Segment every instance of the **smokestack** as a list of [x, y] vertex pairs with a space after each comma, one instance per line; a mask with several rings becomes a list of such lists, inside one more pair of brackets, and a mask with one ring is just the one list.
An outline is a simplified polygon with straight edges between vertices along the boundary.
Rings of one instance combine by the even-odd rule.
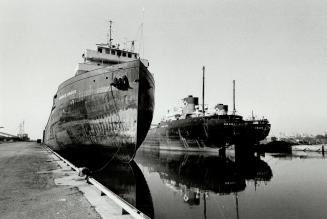
[[234, 116], [236, 112], [235, 103], [235, 80], [233, 80], [233, 114]]
[[202, 102], [203, 100], [202, 105], [203, 116], [205, 116], [205, 114], [204, 101], [205, 101], [204, 97], [205, 87], [204, 89], [205, 83], [205, 66], [203, 66], [203, 79], [202, 94]]

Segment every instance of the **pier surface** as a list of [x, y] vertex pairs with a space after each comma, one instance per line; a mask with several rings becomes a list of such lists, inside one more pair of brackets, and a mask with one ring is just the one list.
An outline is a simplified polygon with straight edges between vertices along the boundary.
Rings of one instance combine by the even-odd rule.
[[77, 176], [77, 173], [66, 166], [42, 146], [34, 142], [13, 142], [11, 143], [0, 143], [0, 208], [0, 218], [130, 218], [130, 215], [121, 215], [122, 209], [116, 206], [109, 200], [100, 196], [100, 192], [85, 182], [83, 178]]

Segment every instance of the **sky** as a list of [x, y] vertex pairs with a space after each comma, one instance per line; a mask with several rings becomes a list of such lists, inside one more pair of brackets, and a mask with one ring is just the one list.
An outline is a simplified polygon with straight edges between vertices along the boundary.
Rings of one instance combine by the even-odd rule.
[[[154, 122], [159, 122], [169, 109], [179, 104], [181, 99], [188, 95], [201, 96], [202, 86], [202, 66], [206, 66], [206, 103], [213, 106], [218, 103], [228, 104], [232, 110], [232, 80], [236, 80], [236, 111], [245, 117], [251, 116], [252, 109], [256, 116], [268, 118], [272, 125], [271, 135], [319, 134], [327, 132], [327, 0], [217, 0], [207, 1], [181, 0], [177, 1], [171, 0], [125, 0], [51, 0], [0, 0], [0, 123], [1, 131], [17, 135], [21, 121], [25, 121], [25, 131], [33, 139], [40, 138], [49, 116], [52, 104], [52, 98], [61, 82], [74, 76], [74, 70], [78, 62], [82, 62], [81, 56], [84, 49], [96, 49], [95, 43], [107, 42], [108, 20], [113, 20], [113, 41], [122, 45], [125, 41], [136, 40], [137, 49], [150, 63], [149, 69], [154, 75], [156, 85]], [[140, 28], [143, 21], [143, 36]]]

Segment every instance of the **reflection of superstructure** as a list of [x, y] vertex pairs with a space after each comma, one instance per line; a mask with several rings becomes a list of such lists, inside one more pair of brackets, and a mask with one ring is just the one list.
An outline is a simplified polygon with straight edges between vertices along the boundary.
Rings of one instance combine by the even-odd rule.
[[[140, 149], [134, 160], [147, 174], [147, 179], [151, 180], [153, 176], [161, 178], [162, 186], [158, 185], [158, 180], [150, 187], [161, 190], [164, 188], [172, 193], [171, 195], [178, 203], [180, 208], [186, 205], [192, 208], [198, 208], [196, 217], [199, 217], [199, 210], [203, 213], [205, 219], [208, 213], [212, 216], [214, 206], [218, 203], [221, 198], [231, 200], [228, 196], [233, 196], [235, 206], [236, 218], [239, 218], [239, 205], [243, 205], [240, 197], [240, 193], [245, 190], [247, 185], [249, 186], [248, 181], [254, 182], [255, 188], [263, 182], [266, 184], [272, 177], [272, 171], [268, 164], [257, 157], [250, 153], [240, 153], [230, 154], [226, 157], [224, 153], [215, 156], [211, 153], [187, 152], [174, 152], [162, 150], [144, 150]], [[154, 206], [155, 212], [161, 212]], [[247, 148], [243, 146], [241, 149]], [[189, 214], [188, 216], [194, 217]]]
[[239, 157], [235, 157], [235, 161], [229, 158], [205, 154], [174, 153], [170, 153], [162, 151], [157, 152], [140, 150], [136, 157], [136, 162], [144, 166], [148, 167], [150, 171], [157, 172], [164, 183], [175, 189], [177, 191], [182, 191], [183, 195], [190, 191], [203, 193], [209, 191], [220, 194], [228, 194], [243, 191], [246, 186], [246, 180], [265, 181], [269, 181], [272, 176], [272, 172], [268, 164], [258, 158], [253, 156]]
[[171, 188], [172, 189], [177, 190], [177, 191], [185, 204], [186, 203], [191, 206], [196, 205], [200, 205], [201, 199], [202, 198], [207, 198], [209, 197], [209, 193], [206, 191], [198, 189], [200, 188], [190, 187], [185, 186], [187, 185], [179, 184], [171, 184], [172, 182], [165, 179], [162, 179], [166, 186]]
[[[60, 85], [57, 92], [54, 96], [52, 109], [48, 122], [44, 131], [44, 142], [50, 147], [56, 151], [73, 151], [73, 153], [83, 150], [88, 151], [97, 151], [99, 155], [115, 155], [123, 160], [130, 160], [134, 156], [136, 151], [143, 141], [151, 124], [154, 107], [154, 80], [152, 75], [148, 69], [149, 64], [147, 60], [140, 59], [139, 55], [132, 50], [128, 50], [120, 49], [118, 45], [112, 45], [111, 33], [107, 44], [97, 44], [97, 50], [88, 50], [82, 55], [84, 62], [78, 64], [76, 71], [75, 76], [67, 80]], [[110, 34], [111, 32], [111, 21], [110, 23]]]

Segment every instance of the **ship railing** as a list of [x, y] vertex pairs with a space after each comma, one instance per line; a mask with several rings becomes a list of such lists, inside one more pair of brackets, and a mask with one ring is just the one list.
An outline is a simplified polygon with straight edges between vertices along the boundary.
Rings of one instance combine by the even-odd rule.
[[[106, 61], [116, 63], [127, 62], [133, 60], [137, 60], [137, 58], [133, 57], [123, 56], [113, 55], [104, 53], [100, 53], [100, 52], [94, 50], [86, 49], [85, 52], [85, 58], [86, 60], [95, 61]], [[123, 52], [121, 53], [125, 53], [127, 52]]]

